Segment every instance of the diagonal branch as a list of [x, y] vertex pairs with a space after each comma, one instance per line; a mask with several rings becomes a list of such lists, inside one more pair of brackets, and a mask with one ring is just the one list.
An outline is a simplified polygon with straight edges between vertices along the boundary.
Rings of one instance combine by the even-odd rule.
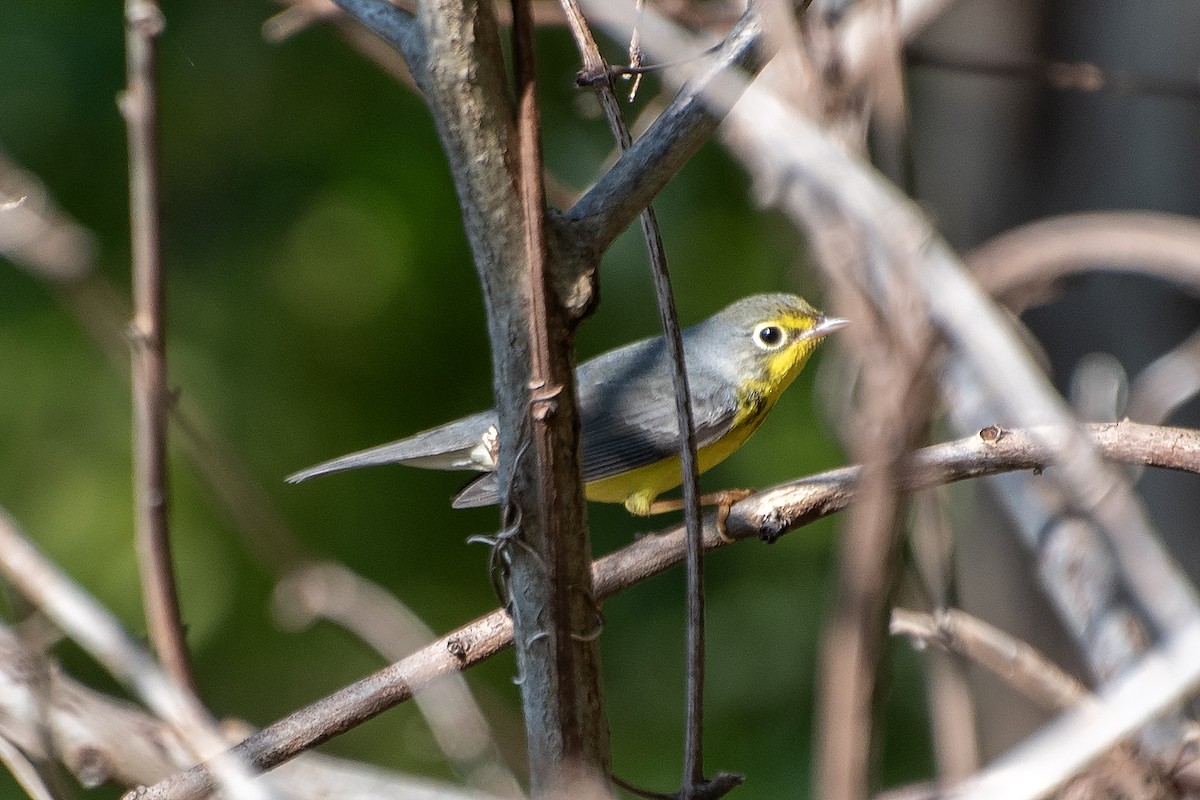
[[1160, 715], [1176, 707], [1200, 687], [1200, 620], [1192, 620], [1170, 634], [1157, 648], [1149, 652], [1105, 688], [1098, 703], [1082, 703], [970, 778], [951, 788], [944, 796], [958, 800], [1030, 800], [1047, 796], [1118, 743], [1126, 739]]
[[[398, 660], [438, 638], [416, 614], [386, 589], [334, 562], [313, 562], [292, 570], [277, 583], [272, 596], [272, 611], [277, 623], [288, 631], [306, 628], [323, 619], [345, 629], [377, 651], [388, 662]], [[480, 791], [511, 798], [524, 795], [517, 780], [499, 753], [494, 733], [462, 674], [455, 674], [417, 694], [414, 699], [438, 747], [455, 774]]]
[[[1085, 705], [1092, 714], [1104, 714], [1098, 698], [1076, 679], [1061, 669], [1035, 648], [973, 616], [957, 609], [950, 608], [927, 614], [897, 608], [892, 611], [889, 629], [892, 634], [906, 636], [921, 650], [932, 643], [945, 652], [958, 654], [981, 666], [1044, 708], [1058, 712]], [[1171, 795], [1149, 789], [1162, 782], [1155, 768], [1137, 757], [1131, 748], [1117, 747], [1107, 753], [1109, 770], [1089, 770], [1091, 782], [1101, 782], [1089, 788], [1087, 796], [1105, 796], [1105, 786], [1108, 793], [1125, 792], [1120, 796], [1139, 797], [1166, 797]], [[1074, 796], [1081, 788], [1073, 785], [1068, 795]], [[1159, 764], [1169, 772], [1175, 763]]]
[[[27, 633], [0, 623], [0, 679], [6, 688], [0, 695], [0, 757], [9, 762], [24, 760], [40, 766], [60, 762], [86, 790], [108, 783], [130, 787], [159, 781], [194, 763], [194, 756], [172, 725], [124, 700], [100, 693], [74, 679], [59, 664], [28, 641]], [[326, 800], [335, 796], [341, 800], [496, 800], [519, 797], [519, 793], [485, 793], [316, 753], [305, 753], [273, 773], [272, 782], [288, 800]], [[53, 797], [70, 798], [80, 794], [69, 786]], [[226, 722], [229, 729], [242, 723]]]
[[1085, 271], [1133, 272], [1157, 277], [1175, 283], [1194, 296], [1200, 297], [1200, 219], [1162, 212], [1116, 211], [1069, 214], [1042, 219], [1016, 228], [996, 236], [968, 254], [965, 261], [980, 283], [1009, 307], [1018, 310], [1043, 302], [1054, 294], [1055, 286], [1071, 277]]
[[403, 56], [414, 79], [423, 93], [428, 91], [429, 76], [426, 67], [427, 55], [425, 39], [415, 17], [411, 13], [386, 2], [375, 0], [335, 0], [338, 6], [384, 40]]
[[[261, 730], [235, 747], [232, 752], [261, 769], [270, 769], [304, 751], [325, 742], [400, 703], [437, 679], [485, 660], [512, 643], [512, 623], [503, 610], [496, 610], [446, 635], [421, 650]], [[1053, 453], [1034, 432], [988, 428], [978, 435], [914, 451], [902, 474], [902, 489], [915, 490], [1008, 471], [1053, 469]], [[862, 468], [851, 466], [811, 476], [760, 492], [733, 506], [726, 526], [733, 539], [761, 538], [769, 541], [846, 508], [853, 499]], [[1099, 452], [1114, 461], [1200, 473], [1200, 431], [1123, 422], [1083, 426]], [[685, 531], [678, 526], [639, 538], [622, 549], [594, 562], [592, 571], [597, 600], [604, 600], [681, 562], [686, 551]], [[195, 799], [213, 788], [205, 766], [197, 766], [145, 790], [138, 800]], [[708, 552], [725, 546], [711, 515], [705, 519], [704, 546]]]
[[894, 636], [904, 636], [912, 640], [916, 648], [921, 649], [932, 643], [946, 652], [959, 654], [982, 666], [1043, 707], [1052, 710], [1065, 710], [1084, 700], [1090, 694], [1084, 685], [1059, 667], [1040, 651], [979, 619], [957, 609], [945, 609], [929, 614], [894, 607], [888, 630]]
[[622, 155], [618, 160], [561, 218], [558, 239], [561, 246], [583, 254], [585, 263], [594, 262], [649, 204], [652, 200], [712, 136], [720, 122], [703, 102], [702, 97], [708, 83], [730, 66], [748, 67], [762, 38], [758, 16], [747, 12], [715, 51], [709, 64], [680, 90], [670, 105]]

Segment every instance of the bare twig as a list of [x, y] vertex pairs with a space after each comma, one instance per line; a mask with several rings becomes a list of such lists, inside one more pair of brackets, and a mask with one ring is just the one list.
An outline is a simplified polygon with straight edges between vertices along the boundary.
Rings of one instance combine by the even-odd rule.
[[910, 63], [914, 66], [999, 78], [1025, 80], [1045, 85], [1057, 90], [1088, 92], [1105, 92], [1117, 94], [1172, 98], [1192, 103], [1200, 101], [1200, 81], [1193, 79], [1174, 79], [1124, 70], [1103, 68], [1089, 62], [1064, 62], [1039, 59], [1017, 60], [1013, 59], [966, 57], [916, 48], [907, 54]]
[[[974, 274], [1016, 311], [1047, 301], [1067, 278], [1084, 272], [1107, 271], [1152, 275], [1174, 283], [1194, 297], [1200, 297], [1200, 219], [1156, 212], [1094, 212], [1049, 218], [1017, 228], [997, 236], [967, 255], [966, 262]], [[1197, 362], [1200, 351], [1200, 335], [1195, 335], [1148, 366], [1134, 381], [1130, 389], [1128, 413], [1132, 419], [1149, 423], [1161, 423], [1179, 405], [1200, 390]]]
[[1057, 293], [1058, 283], [1072, 275], [1087, 271], [1134, 272], [1158, 277], [1176, 284], [1194, 296], [1200, 297], [1200, 219], [1157, 212], [1125, 212], [1082, 213], [1048, 218], [1019, 227], [995, 237], [967, 255], [965, 262], [984, 287], [1011, 308], [1020, 310], [1043, 301]]
[[195, 689], [180, 610], [170, 546], [166, 439], [169, 398], [166, 373], [164, 287], [159, 230], [159, 175], [157, 129], [156, 41], [165, 24], [156, 0], [126, 0], [125, 11], [128, 85], [118, 101], [129, 130], [130, 202], [133, 266], [134, 315], [129, 331], [132, 358], [135, 512], [135, 530], [148, 628], [153, 645], [167, 670], [181, 686]]
[[[629, 66], [633, 71], [642, 66], [643, 61], [637, 29], [635, 24], [628, 46]], [[628, 98], [629, 102], [633, 102], [636, 97], [642, 76], [639, 72], [630, 76], [632, 80]], [[636, 0], [639, 10], [644, 7], [645, 0]]]
[[[927, 663], [926, 695], [930, 711], [931, 735], [939, 779], [943, 783], [958, 782], [978, 769], [980, 758], [975, 700], [960, 659], [941, 652], [931, 653]], [[912, 569], [921, 585], [926, 604], [934, 608], [946, 608], [958, 603], [954, 577], [954, 537], [947, 509], [949, 493], [939, 488], [915, 494], [912, 503], [913, 512], [909, 530], [909, 544], [912, 557]]]
[[[416, 653], [268, 726], [234, 748], [233, 752], [263, 770], [271, 768], [383, 712], [443, 676], [479, 663], [511, 644], [512, 622], [502, 610], [497, 610], [446, 635]], [[903, 488], [913, 490], [1011, 470], [1042, 470], [1053, 465], [1053, 452], [1027, 431], [992, 429], [975, 436], [913, 452], [903, 473]], [[733, 505], [726, 527], [730, 538], [774, 540], [792, 530], [844, 509], [852, 500], [861, 471], [859, 467], [846, 467], [777, 486]], [[1125, 422], [1085, 426], [1100, 452], [1114, 460], [1200, 473], [1200, 431], [1154, 427]], [[593, 578], [597, 599], [602, 600], [681, 562], [686, 551], [686, 531], [679, 526], [641, 538], [594, 563]], [[213, 787], [204, 767], [196, 767], [146, 790], [141, 800], [196, 798]], [[706, 551], [726, 546], [711, 516], [706, 517], [704, 544]]]
[[[672, 364], [672, 377], [678, 429], [681, 433], [680, 454], [685, 522], [688, 533], [687, 572], [687, 673], [683, 780], [680, 792], [682, 800], [691, 800], [705, 782], [703, 763], [703, 703], [705, 639], [702, 528], [699, 497], [695, 431], [679, 324], [663, 240], [652, 206], [647, 206], [638, 217], [648, 253], [663, 335]], [[563, 0], [563, 6], [583, 61], [585, 82], [595, 90], [620, 151], [626, 153], [633, 142], [620, 109], [607, 67], [576, 0]], [[636, 49], [636, 37], [630, 44], [631, 57]]]
[[[10, 208], [0, 211], [0, 253], [49, 284], [59, 301], [83, 331], [93, 340], [111, 366], [127, 379], [132, 379], [128, 333], [129, 302], [96, 268], [96, 248], [92, 234], [57, 207], [39, 178], [23, 171], [0, 156], [0, 206], [6, 197], [17, 197]], [[249, 553], [260, 564], [275, 571], [308, 558], [304, 548], [272, 504], [270, 497], [208, 416], [185, 396], [168, 404], [167, 410], [178, 431], [175, 446], [192, 466], [218, 506], [230, 516]]]
[[[927, 422], [920, 410], [930, 408], [928, 378], [916, 353], [909, 351], [894, 333], [876, 329], [867, 341], [876, 345], [866, 368], [879, 367], [865, 382], [863, 406], [852, 425], [852, 454], [865, 460], [860, 490], [841, 527], [839, 547], [838, 594], [822, 641], [818, 723], [822, 732], [818, 792], [830, 800], [865, 797], [868, 786], [876, 676], [881, 658], [883, 619], [901, 567], [900, 517], [908, 500], [902, 481], [903, 457], [925, 432]], [[890, 355], [890, 363], [880, 364], [873, 356]]]
[[1200, 391], [1200, 332], [1194, 332], [1186, 340], [1145, 367], [1130, 384], [1126, 412], [1131, 419], [1152, 424], [1161, 424]]
[[50, 788], [46, 780], [32, 760], [7, 738], [0, 737], [0, 760], [8, 769], [14, 779], [32, 800], [61, 800]]

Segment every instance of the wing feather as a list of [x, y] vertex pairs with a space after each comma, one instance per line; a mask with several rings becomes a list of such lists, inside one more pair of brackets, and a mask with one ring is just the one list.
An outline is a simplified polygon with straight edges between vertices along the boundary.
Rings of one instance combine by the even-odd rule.
[[[584, 404], [582, 410], [583, 448], [583, 478], [588, 482], [606, 478], [678, 455], [679, 439], [672, 380], [667, 360], [658, 352], [664, 347], [661, 338], [632, 344], [617, 365], [600, 363], [613, 353], [581, 366], [579, 377]], [[708, 375], [693, 365], [688, 369], [694, 422], [698, 447], [709, 445], [729, 431], [736, 413], [737, 399], [727, 381]]]
[[456, 509], [481, 507], [495, 505], [499, 502], [497, 477], [495, 472], [488, 472], [475, 478], [456, 494], [452, 501], [452, 507]]

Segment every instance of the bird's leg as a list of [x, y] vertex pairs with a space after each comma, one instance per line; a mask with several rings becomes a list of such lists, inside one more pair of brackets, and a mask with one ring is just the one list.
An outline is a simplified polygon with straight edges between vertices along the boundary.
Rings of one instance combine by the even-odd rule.
[[[728, 535], [726, 524], [732, 505], [744, 499], [754, 493], [753, 489], [728, 489], [702, 495], [699, 500], [701, 506], [710, 505], [717, 505], [716, 522], [717, 533], [723, 541], [731, 543], [735, 540]], [[650, 503], [645, 512], [645, 516], [673, 511], [681, 510], [684, 506], [683, 498], [657, 499]]]
[[728, 535], [726, 525], [732, 505], [754, 494], [755, 490], [750, 488], [742, 488], [740, 489], [728, 489], [706, 495], [700, 499], [703, 503], [706, 497], [709, 503], [717, 505], [716, 522], [717, 533], [724, 542], [731, 543], [736, 541]]

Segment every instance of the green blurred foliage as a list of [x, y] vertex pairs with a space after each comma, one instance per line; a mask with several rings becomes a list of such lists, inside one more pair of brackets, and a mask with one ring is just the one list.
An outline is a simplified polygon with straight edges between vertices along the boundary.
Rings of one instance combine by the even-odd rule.
[[[410, 433], [490, 404], [489, 358], [481, 304], [451, 185], [428, 115], [419, 100], [326, 29], [310, 30], [279, 46], [263, 43], [259, 25], [279, 8], [263, 2], [219, 4], [176, 0], [163, 4], [168, 25], [161, 43], [162, 161], [172, 383], [230, 440], [302, 543], [385, 585], [438, 631], [446, 631], [494, 607], [485, 549], [464, 539], [495, 529], [495, 510], [451, 511], [448, 501], [463, 477], [386, 467], [288, 487], [282, 476], [324, 458]], [[0, 261], [0, 500], [36, 542], [140, 636], [144, 631], [132, 544], [128, 377], [110, 366], [46, 285]], [[830, 599], [833, 524], [827, 521], [769, 547], [748, 542], [710, 558], [708, 764], [750, 775], [738, 797], [804, 796], [810, 783], [817, 635]], [[0, 33], [0, 147], [44, 182], [63, 208], [98, 237], [102, 275], [128, 291], [125, 131], [113, 101], [124, 84], [122, 22], [118, 4], [9, 1]], [[300, 634], [279, 629], [269, 615], [272, 567], [250, 558], [244, 539], [182, 458], [172, 461], [172, 516], [184, 611], [204, 698], [216, 712], [262, 725], [369, 672], [380, 660], [351, 636], [326, 624]], [[683, 320], [690, 323], [753, 291], [792, 289], [821, 301], [794, 231], [749, 203], [745, 178], [711, 146], [670, 185], [658, 203]], [[682, 734], [683, 576], [675, 570], [609, 601], [602, 644], [616, 771], [628, 780], [664, 791], [677, 785]], [[762, 486], [838, 464], [842, 457], [813, 410], [811, 368], [751, 443], [703, 480], [704, 487]], [[547, 165], [568, 185], [583, 186], [597, 174], [611, 147], [606, 127], [573, 85], [574, 51], [563, 30], [541, 35]], [[656, 331], [657, 319], [641, 242], [627, 234], [603, 262], [601, 307], [578, 337], [581, 358]], [[433, 775], [447, 775], [413, 709], [405, 705], [328, 745], [329, 751]], [[909, 667], [898, 672], [887, 707], [884, 780], [922, 774], [929, 765], [918, 678]], [[520, 772], [520, 712], [511, 656], [504, 654], [468, 676]], [[590, 518], [597, 551], [618, 549], [635, 533], [670, 523], [632, 519], [621, 508], [592, 506]], [[66, 644], [57, 652], [76, 675], [109, 691], [116, 687], [82, 655]], [[658, 91], [648, 80], [631, 115]], [[10, 782], [0, 794], [20, 796]]]

